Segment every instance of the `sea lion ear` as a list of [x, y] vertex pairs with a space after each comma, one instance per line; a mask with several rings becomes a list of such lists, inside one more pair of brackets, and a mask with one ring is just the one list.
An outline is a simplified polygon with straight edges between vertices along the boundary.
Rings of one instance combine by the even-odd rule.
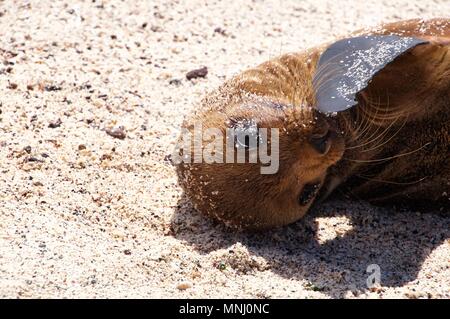
[[316, 108], [323, 113], [332, 113], [345, 110], [357, 104], [356, 98], [356, 94], [367, 87], [373, 77], [380, 71], [402, 54], [421, 44], [425, 44], [429, 42], [424, 40], [411, 37], [403, 37], [392, 35], [385, 36], [379, 35], [371, 35], [344, 39], [336, 42], [329, 46], [321, 55], [318, 62], [315, 74], [313, 78], [313, 86], [315, 94]]

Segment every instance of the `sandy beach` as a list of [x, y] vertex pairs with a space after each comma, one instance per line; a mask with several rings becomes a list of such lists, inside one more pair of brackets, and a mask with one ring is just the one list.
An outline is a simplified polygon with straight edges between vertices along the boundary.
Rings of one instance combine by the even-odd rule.
[[[333, 199], [316, 208], [303, 220], [289, 226], [258, 234], [235, 233], [197, 213], [182, 193], [173, 168], [165, 158], [174, 148], [182, 120], [205, 94], [239, 71], [283, 53], [302, 50], [363, 27], [402, 19], [439, 17], [450, 13], [449, 0], [341, 1], [330, 0], [178, 1], [6, 1], [0, 2], [0, 177], [0, 298], [403, 298], [450, 298], [450, 212], [424, 213], [375, 207], [354, 199]], [[380, 286], [367, 288], [368, 266], [379, 265], [381, 276]], [[188, 80], [185, 73], [204, 66], [208, 69], [207, 77]]]

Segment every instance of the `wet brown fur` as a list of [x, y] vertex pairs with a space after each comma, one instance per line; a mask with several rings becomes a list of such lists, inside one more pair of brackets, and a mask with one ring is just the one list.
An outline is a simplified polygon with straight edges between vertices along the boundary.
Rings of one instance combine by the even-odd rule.
[[[375, 76], [369, 87], [359, 95], [359, 104], [350, 110], [338, 113], [337, 117], [325, 117], [314, 110], [314, 96], [312, 81], [318, 59], [325, 45], [300, 53], [286, 54], [237, 75], [203, 100], [201, 105], [182, 125], [192, 131], [195, 122], [201, 122], [204, 128], [220, 128], [223, 134], [230, 120], [250, 118], [255, 119], [259, 127], [280, 128], [280, 170], [274, 175], [260, 175], [260, 164], [181, 164], [177, 166], [180, 184], [198, 210], [229, 225], [250, 229], [261, 229], [288, 224], [302, 217], [312, 205], [299, 206], [297, 198], [302, 188], [309, 183], [320, 183], [322, 200], [338, 187], [352, 196], [380, 204], [400, 204], [415, 208], [424, 207], [448, 210], [450, 201], [450, 51], [450, 19], [434, 19], [429, 21], [411, 20], [384, 25], [376, 29], [359, 31], [353, 34], [393, 34], [418, 37], [429, 40], [430, 44], [419, 46], [403, 55]], [[327, 154], [321, 155], [307, 142], [310, 136], [329, 127], [336, 133], [331, 136], [331, 148]], [[326, 74], [322, 74], [322, 85], [326, 85]]]

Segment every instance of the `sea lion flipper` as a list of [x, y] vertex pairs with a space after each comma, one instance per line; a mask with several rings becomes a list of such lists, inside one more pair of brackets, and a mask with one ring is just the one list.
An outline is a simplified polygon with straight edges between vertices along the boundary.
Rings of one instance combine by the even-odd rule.
[[321, 55], [318, 62], [316, 72], [313, 78], [313, 84], [315, 95], [316, 108], [323, 113], [332, 113], [345, 110], [357, 104], [357, 93], [366, 88], [368, 84], [376, 74], [401, 55], [415, 47], [422, 44], [429, 43], [425, 40], [412, 37], [402, 37], [395, 35], [366, 35], [352, 38], [343, 39], [336, 42], [329, 46]]

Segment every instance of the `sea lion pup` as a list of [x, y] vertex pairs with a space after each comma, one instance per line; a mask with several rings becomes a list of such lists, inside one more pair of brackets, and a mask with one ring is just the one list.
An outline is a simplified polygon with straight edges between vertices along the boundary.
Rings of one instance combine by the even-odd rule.
[[[197, 210], [231, 226], [255, 230], [259, 230], [291, 223], [304, 216], [312, 204], [327, 197], [335, 188], [345, 189], [356, 198], [364, 199], [377, 204], [404, 204], [417, 208], [421, 206], [448, 211], [450, 204], [450, 19], [434, 19], [429, 21], [411, 20], [383, 25], [375, 29], [358, 31], [351, 36], [371, 36], [377, 41], [379, 35], [388, 36], [413, 37], [417, 43], [375, 72], [368, 84], [355, 94], [356, 105], [330, 115], [320, 111], [320, 107], [328, 107], [319, 104], [318, 91], [326, 94], [332, 90], [332, 74], [335, 70], [330, 63], [325, 68], [317, 67], [320, 58], [329, 44], [299, 53], [285, 54], [235, 76], [203, 100], [200, 107], [183, 123], [183, 128], [194, 136], [194, 143], [210, 141], [214, 138], [194, 134], [196, 123], [201, 123], [202, 129], [216, 128], [216, 133], [225, 135], [228, 129], [250, 130], [254, 136], [257, 128], [278, 128], [277, 148], [271, 151], [279, 160], [278, 170], [273, 174], [261, 174], [261, 167], [268, 166], [259, 159], [252, 163], [178, 162], [176, 166], [181, 186]], [[232, 143], [236, 149], [243, 148], [248, 156], [252, 149], [248, 139], [234, 136]], [[221, 147], [214, 151], [218, 157], [227, 157], [229, 143], [224, 139]], [[195, 148], [174, 153], [191, 159], [195, 157]], [[275, 141], [266, 135], [269, 146]]]

